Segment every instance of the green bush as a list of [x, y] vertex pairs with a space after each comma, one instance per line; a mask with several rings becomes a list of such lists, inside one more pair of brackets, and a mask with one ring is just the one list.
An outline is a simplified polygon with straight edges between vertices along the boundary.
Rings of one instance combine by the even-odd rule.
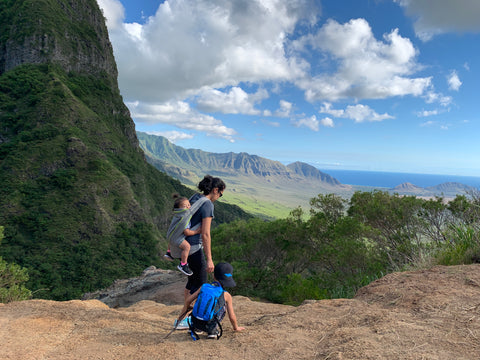
[[452, 230], [451, 238], [449, 242], [441, 246], [436, 256], [438, 263], [442, 265], [453, 265], [470, 264], [474, 262], [478, 262], [480, 258], [480, 246], [479, 235], [475, 230], [470, 227], [463, 227], [459, 226]]
[[[24, 300], [31, 298], [31, 292], [24, 285], [28, 280], [28, 274], [26, 269], [12, 263], [6, 263], [0, 256], [0, 303], [8, 303], [8, 302]], [[0, 227], [0, 243], [3, 238], [3, 227]]]

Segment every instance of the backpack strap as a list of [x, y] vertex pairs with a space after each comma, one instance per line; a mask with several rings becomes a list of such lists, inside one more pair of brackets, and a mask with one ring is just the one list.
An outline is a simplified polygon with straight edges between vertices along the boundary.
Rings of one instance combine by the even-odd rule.
[[217, 325], [219, 329], [219, 333], [217, 335], [217, 340], [220, 339], [223, 334], [223, 329], [221, 324], [217, 317], [215, 317], [215, 319], [217, 323]]
[[[190, 317], [187, 321], [189, 325], [190, 335], [192, 337], [193, 341], [199, 340], [200, 338], [198, 334], [196, 332]], [[191, 313], [190, 314], [191, 316]]]

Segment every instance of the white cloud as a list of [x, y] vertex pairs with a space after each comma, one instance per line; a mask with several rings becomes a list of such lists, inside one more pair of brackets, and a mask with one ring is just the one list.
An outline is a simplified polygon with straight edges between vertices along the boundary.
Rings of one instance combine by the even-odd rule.
[[282, 117], [288, 117], [291, 115], [292, 107], [293, 109], [293, 105], [292, 103], [285, 100], [280, 100], [279, 104], [280, 106], [280, 108], [275, 112], [275, 116]]
[[450, 126], [433, 121], [427, 121], [419, 125], [422, 127], [437, 127], [442, 130], [448, 130]]
[[197, 100], [197, 104], [199, 109], [206, 112], [218, 112], [226, 114], [242, 114], [257, 115], [261, 113], [260, 110], [256, 109], [254, 105], [264, 99], [268, 98], [268, 94], [266, 90], [260, 88], [255, 94], [249, 94], [239, 87], [232, 87], [229, 92], [226, 93], [212, 88], [206, 88], [200, 91]]
[[269, 126], [278, 128], [279, 126], [280, 128], [280, 123], [275, 121], [272, 121], [262, 120], [263, 123]]
[[153, 131], [151, 132], [147, 131], [147, 135], [148, 134], [159, 136], [162, 136], [168, 139], [170, 142], [175, 143], [182, 140], [188, 139], [192, 139], [194, 136], [193, 134], [189, 134], [184, 132], [176, 131]]
[[327, 127], [332, 127], [332, 128], [334, 127], [334, 123], [332, 119], [328, 117], [324, 118], [319, 122], [324, 126]]
[[[319, 126], [334, 127], [334, 122], [329, 116], [320, 120], [313, 116], [298, 120], [299, 116], [294, 114], [294, 104], [287, 100], [281, 100], [277, 110], [261, 109], [262, 102], [270, 96], [265, 88], [284, 97], [283, 84], [294, 85], [303, 90], [308, 101], [325, 101], [321, 112], [337, 118], [349, 118], [357, 122], [386, 120], [394, 117], [387, 114], [379, 114], [364, 104], [334, 110], [330, 102], [342, 99], [382, 99], [398, 96], [424, 97], [427, 102], [438, 102], [445, 106], [451, 102], [451, 98], [435, 93], [431, 77], [416, 77], [415, 73], [422, 68], [417, 62], [417, 51], [409, 39], [401, 36], [396, 28], [377, 41], [366, 19], [354, 19], [344, 24], [329, 19], [314, 35], [307, 35], [292, 41], [297, 35], [317, 28], [307, 26], [294, 33], [304, 21], [315, 25], [319, 13], [319, 2], [315, 0], [253, 0], [247, 1], [213, 0], [166, 0], [161, 2], [156, 13], [148, 18], [144, 24], [124, 23], [124, 9], [119, 0], [97, 0], [106, 17], [119, 73], [119, 86], [135, 121], [153, 124], [167, 124], [186, 130], [197, 131], [234, 141], [237, 132], [212, 116], [202, 113], [242, 114], [285, 117], [296, 117], [291, 123], [318, 131]], [[259, 86], [255, 93], [246, 92], [244, 84]], [[408, 9], [414, 1], [398, 0]], [[455, 79], [451, 77], [451, 85], [455, 88]], [[304, 58], [302, 52], [308, 50], [309, 54]], [[317, 63], [320, 58], [325, 62]], [[306, 59], [312, 59], [311, 65]]]
[[434, 121], [427, 121], [421, 124], [420, 125], [420, 126], [425, 127], [427, 127], [432, 126], [436, 124]]
[[317, 119], [315, 115], [310, 116], [312, 117], [301, 119], [292, 119], [291, 122], [295, 127], [306, 127], [314, 131], [319, 131], [319, 127], [320, 123]]
[[393, 119], [394, 117], [386, 113], [384, 114], [379, 114], [369, 107], [370, 106], [360, 104], [347, 106], [345, 109], [333, 109], [330, 103], [324, 103], [319, 112], [322, 113], [326, 113], [339, 118], [345, 118], [354, 120], [356, 122], [363, 122], [367, 121], [371, 122], [376, 121], [382, 121], [388, 119]]
[[460, 88], [462, 84], [462, 83], [460, 80], [456, 71], [452, 71], [447, 78], [447, 80], [449, 87], [450, 90], [458, 91]]
[[441, 94], [429, 91], [423, 96], [426, 102], [430, 104], [433, 103], [438, 103], [443, 106], [445, 107], [451, 104], [452, 100], [453, 99], [449, 96], [445, 96]]
[[476, 0], [403, 0], [393, 0], [405, 8], [407, 14], [416, 20], [414, 26], [417, 36], [422, 40], [427, 41], [437, 34], [448, 32], [480, 32], [480, 23], [478, 20], [480, 17], [480, 1]]
[[410, 40], [400, 36], [397, 29], [388, 34], [384, 35], [383, 41], [376, 40], [367, 21], [363, 19], [353, 19], [343, 25], [331, 19], [313, 36], [307, 36], [299, 41], [305, 44], [309, 43], [317, 50], [328, 56], [337, 67], [336, 73], [315, 75], [312, 79], [304, 78], [297, 82], [298, 86], [305, 90], [307, 100], [311, 101], [324, 100], [334, 101], [347, 98], [362, 99], [381, 99], [394, 96], [403, 96], [407, 95], [420, 96], [431, 87], [431, 78], [427, 77], [420, 78], [410, 77], [419, 67], [415, 60], [416, 51]]
[[156, 124], [161, 123], [173, 125], [179, 128], [201, 132], [205, 133], [210, 136], [214, 136], [224, 138], [234, 143], [235, 130], [227, 127], [219, 120], [211, 116], [200, 113], [191, 108], [189, 104], [185, 102], [179, 101], [165, 103], [160, 105], [137, 102], [127, 103], [133, 117], [139, 122], [150, 124]]
[[319, 111], [321, 113], [326, 113], [338, 118], [343, 117], [344, 113], [344, 110], [342, 109], [337, 109], [339, 110], [333, 109], [332, 104], [328, 102], [324, 102], [321, 107]]
[[425, 111], [418, 112], [417, 115], [419, 117], [425, 117], [434, 116], [439, 114], [439, 111], [437, 110], [429, 110], [431, 111], [423, 110]]
[[[129, 100], [142, 99], [149, 102], [161, 102], [176, 99], [184, 99], [205, 87], [218, 88], [237, 85], [241, 82], [250, 82], [288, 80], [303, 74], [305, 65], [303, 61], [287, 56], [284, 47], [288, 33], [292, 33], [297, 23], [303, 19], [313, 19], [316, 14], [313, 0], [279, 0], [261, 1], [198, 0], [191, 2], [179, 0], [169, 0], [161, 3], [155, 15], [149, 18], [145, 24], [125, 24], [109, 28], [119, 71], [119, 82], [124, 96]], [[109, 24], [118, 24], [119, 16], [111, 10], [121, 6], [118, 0], [99, 0], [99, 4], [104, 10]]]
[[96, 0], [105, 17], [107, 26], [110, 31], [115, 31], [121, 28], [124, 20], [124, 7], [119, 1], [115, 0]]

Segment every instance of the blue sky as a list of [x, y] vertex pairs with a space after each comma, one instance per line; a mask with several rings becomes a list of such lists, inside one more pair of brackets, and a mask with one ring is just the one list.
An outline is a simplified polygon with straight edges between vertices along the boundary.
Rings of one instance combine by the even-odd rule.
[[480, 78], [480, 1], [476, 0], [188, 0], [97, 0], [105, 15], [118, 68], [120, 90], [138, 130], [164, 136], [179, 146], [213, 152], [245, 152], [285, 163], [303, 161], [324, 170], [341, 169], [480, 176], [480, 115], [478, 110]]

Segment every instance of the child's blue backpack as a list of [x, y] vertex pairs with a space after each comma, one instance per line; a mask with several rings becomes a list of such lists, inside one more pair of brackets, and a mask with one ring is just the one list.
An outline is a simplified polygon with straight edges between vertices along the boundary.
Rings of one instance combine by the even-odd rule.
[[222, 335], [223, 330], [220, 323], [225, 314], [225, 306], [224, 291], [220, 283], [215, 282], [211, 284], [203, 284], [191, 314], [190, 328], [192, 337], [195, 341], [199, 338], [195, 331], [196, 330], [206, 331], [209, 335], [215, 334], [218, 340]]

